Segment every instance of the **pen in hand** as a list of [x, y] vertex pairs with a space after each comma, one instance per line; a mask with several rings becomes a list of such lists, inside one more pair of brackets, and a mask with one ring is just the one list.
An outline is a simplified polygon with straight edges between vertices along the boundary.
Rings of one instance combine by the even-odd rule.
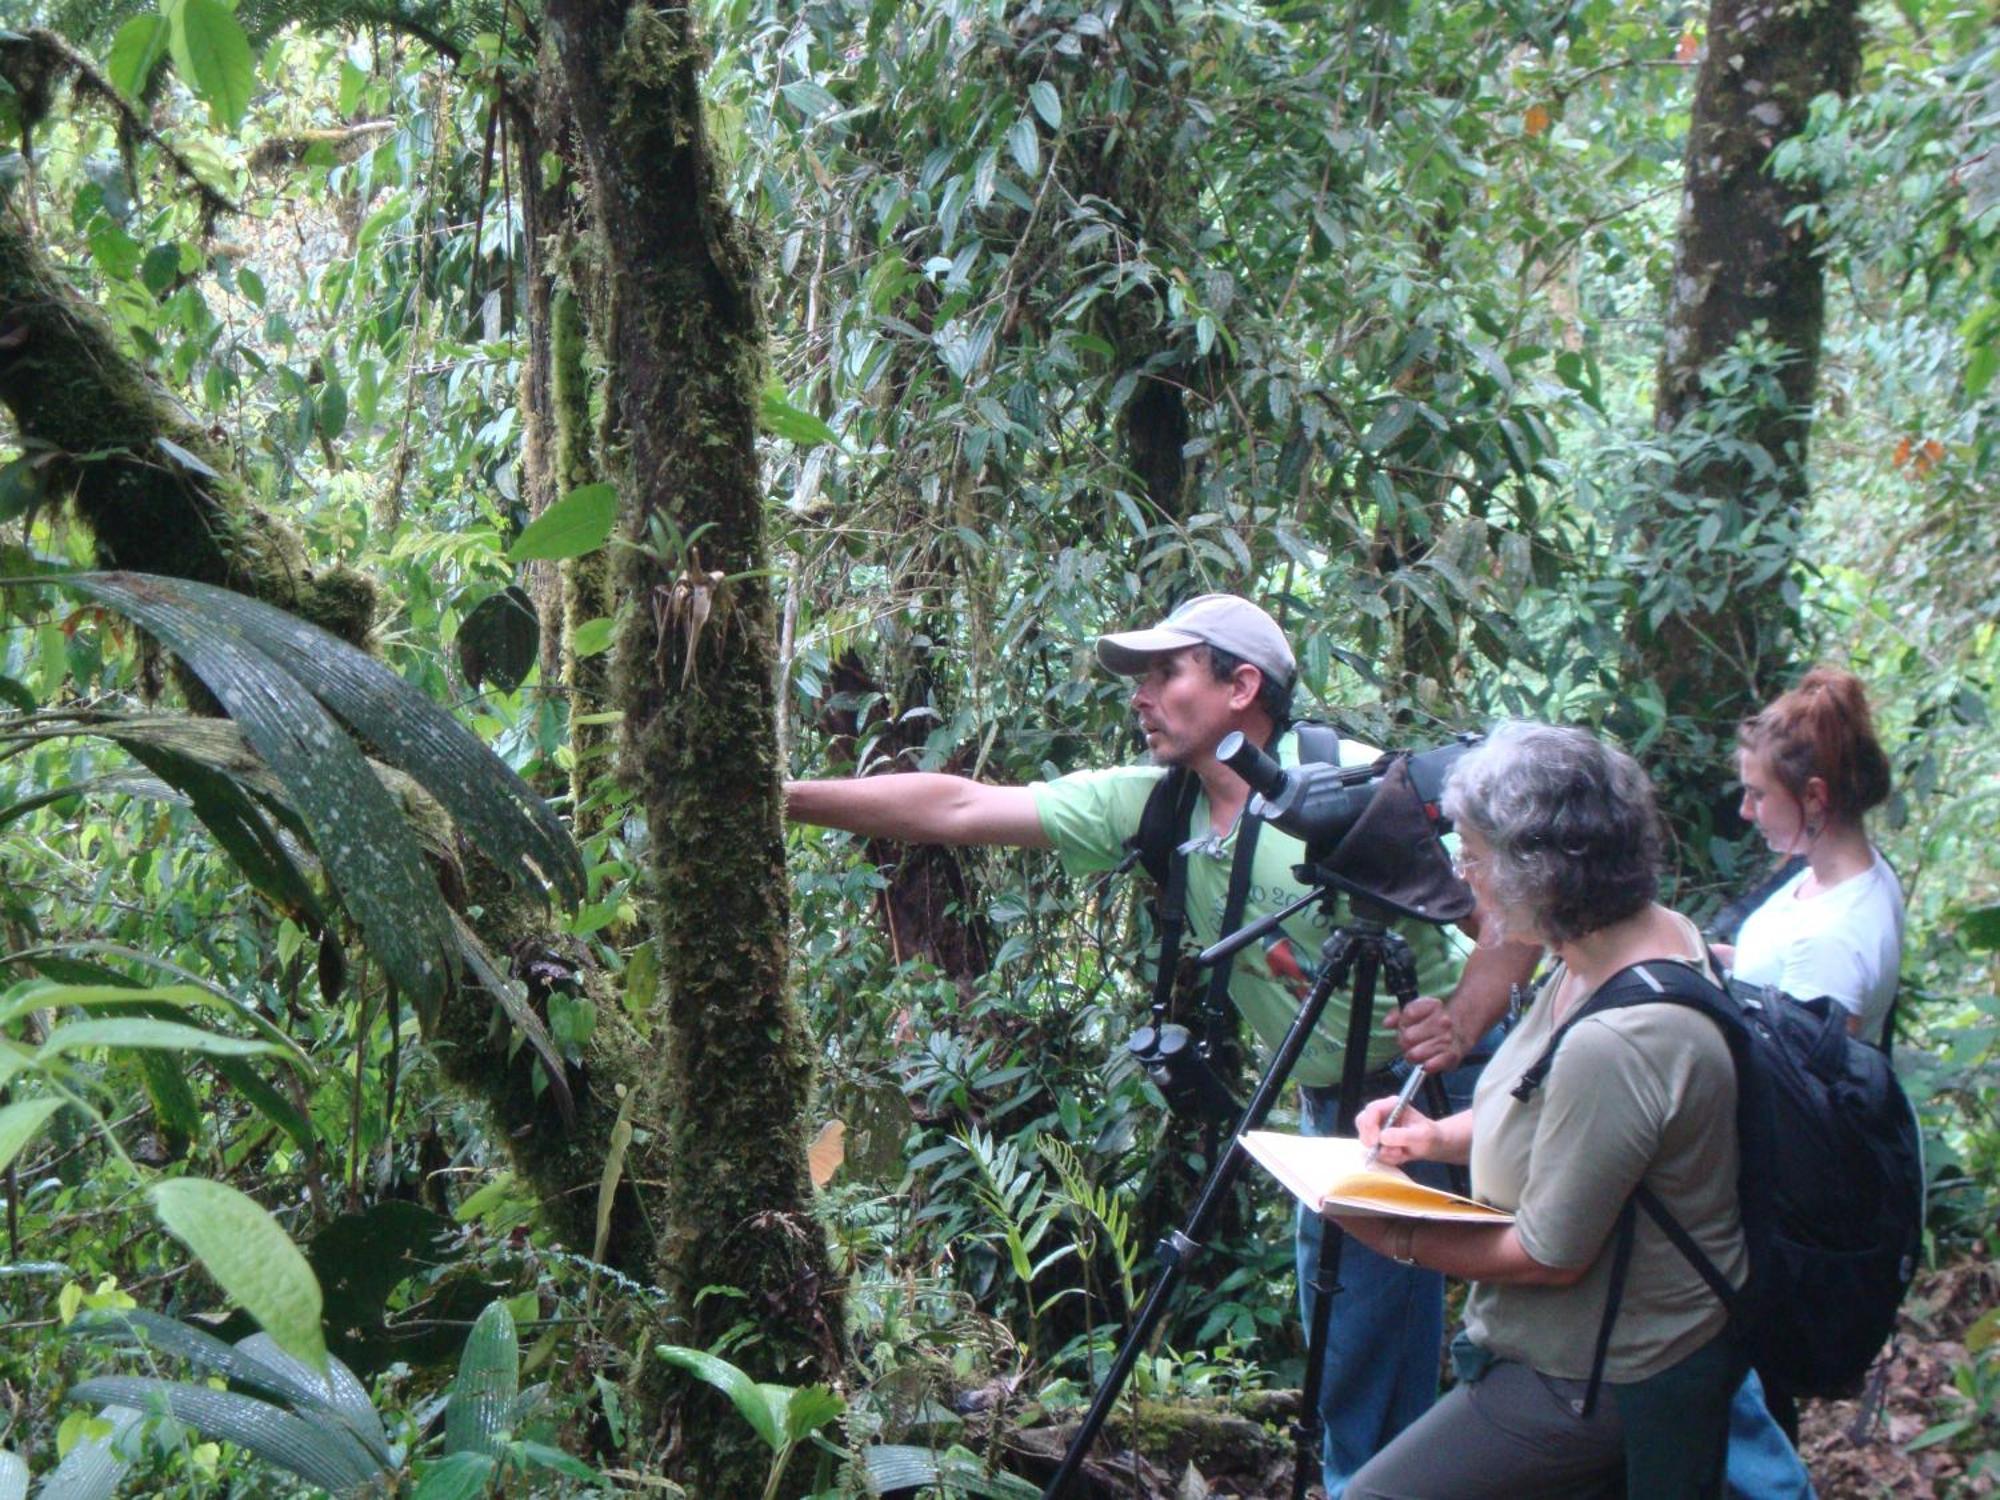
[[1428, 1075], [1421, 1067], [1413, 1067], [1398, 1093], [1388, 1113], [1384, 1116], [1378, 1129], [1377, 1143], [1369, 1148], [1364, 1158], [1364, 1167], [1375, 1166], [1381, 1150], [1381, 1133], [1394, 1126]]

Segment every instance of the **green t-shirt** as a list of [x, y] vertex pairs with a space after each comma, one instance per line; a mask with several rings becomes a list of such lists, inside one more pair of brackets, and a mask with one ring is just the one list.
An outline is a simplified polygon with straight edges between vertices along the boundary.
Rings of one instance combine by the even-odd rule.
[[[1070, 875], [1083, 876], [1114, 868], [1126, 855], [1125, 841], [1136, 833], [1147, 798], [1166, 770], [1162, 767], [1127, 767], [1077, 773], [1032, 786], [1041, 823]], [[1255, 1035], [1269, 1048], [1280, 1044], [1315, 976], [1331, 919], [1317, 902], [1284, 923], [1282, 940], [1275, 933], [1235, 955], [1230, 994]], [[1206, 840], [1187, 855], [1187, 929], [1193, 945], [1204, 946], [1220, 936], [1237, 833]], [[1257, 838], [1245, 921], [1276, 911], [1307, 893], [1292, 871], [1306, 856], [1302, 842], [1267, 825]], [[1420, 994], [1448, 994], [1470, 944], [1454, 927], [1449, 934], [1429, 923], [1405, 922], [1398, 927], [1410, 941], [1417, 963]], [[1315, 1086], [1337, 1085], [1348, 1020], [1348, 994], [1344, 988], [1333, 995], [1293, 1074], [1299, 1082]], [[1387, 1063], [1397, 1054], [1395, 1035], [1379, 1024], [1394, 1002], [1378, 989], [1375, 1004], [1377, 1023], [1368, 1052], [1371, 1069]], [[1357, 742], [1342, 740], [1343, 765], [1369, 764], [1380, 752]], [[1211, 832], [1208, 800], [1198, 794], [1189, 828], [1197, 835]], [[1276, 758], [1285, 766], [1297, 765], [1297, 735], [1288, 731], [1280, 741]]]

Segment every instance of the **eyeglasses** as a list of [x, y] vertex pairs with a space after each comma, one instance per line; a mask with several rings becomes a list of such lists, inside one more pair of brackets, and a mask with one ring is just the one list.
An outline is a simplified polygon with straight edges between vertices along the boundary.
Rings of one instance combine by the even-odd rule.
[[1452, 855], [1452, 867], [1455, 874], [1462, 879], [1468, 878], [1473, 871], [1483, 866], [1486, 861], [1486, 855], [1470, 855], [1461, 849]]

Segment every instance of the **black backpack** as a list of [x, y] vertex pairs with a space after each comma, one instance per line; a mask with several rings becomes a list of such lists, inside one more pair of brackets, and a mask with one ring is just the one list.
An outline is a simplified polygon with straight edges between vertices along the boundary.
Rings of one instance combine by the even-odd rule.
[[1734, 1334], [1753, 1365], [1776, 1389], [1800, 1396], [1852, 1395], [1893, 1330], [1896, 1311], [1915, 1274], [1923, 1229], [1924, 1173], [1917, 1120], [1884, 1052], [1849, 1035], [1843, 1010], [1825, 998], [1806, 1000], [1732, 980], [1724, 991], [1683, 963], [1636, 964], [1607, 981], [1557, 1032], [1513, 1092], [1524, 1101], [1541, 1085], [1568, 1030], [1584, 1017], [1623, 1006], [1667, 1002], [1698, 1010], [1720, 1027], [1734, 1060], [1738, 1082], [1739, 1194], [1750, 1264], [1749, 1279], [1734, 1289], [1643, 1182], [1622, 1209], [1614, 1233], [1612, 1271], [1586, 1398], [1586, 1414], [1594, 1405], [1632, 1247], [1635, 1205], [1655, 1222], [1729, 1309]]

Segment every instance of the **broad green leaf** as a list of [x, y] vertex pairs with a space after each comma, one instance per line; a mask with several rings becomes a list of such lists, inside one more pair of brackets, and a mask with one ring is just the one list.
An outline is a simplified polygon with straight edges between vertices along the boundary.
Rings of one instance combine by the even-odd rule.
[[516, 1446], [517, 1455], [537, 1467], [548, 1469], [587, 1483], [593, 1481], [602, 1482], [603, 1476], [586, 1464], [565, 1452], [546, 1444], [532, 1441], [521, 1441]]
[[600, 617], [583, 622], [571, 633], [570, 648], [579, 659], [599, 654], [611, 646], [615, 635], [616, 621], [608, 617]]
[[785, 1390], [784, 1432], [788, 1440], [800, 1441], [822, 1426], [840, 1416], [847, 1409], [844, 1400], [822, 1384], [796, 1388], [766, 1387], [767, 1390], [778, 1389]]
[[57, 1111], [67, 1102], [59, 1098], [37, 1098], [13, 1103], [0, 1108], [0, 1169], [4, 1169]]
[[617, 1189], [633, 1133], [631, 1114], [637, 1095], [635, 1090], [621, 1090], [624, 1094], [606, 1149], [606, 1159], [598, 1190], [592, 1260], [602, 1262], [606, 1250]]
[[759, 1385], [735, 1365], [705, 1351], [682, 1346], [662, 1345], [656, 1348], [660, 1356], [724, 1393], [774, 1453], [784, 1444], [780, 1413], [774, 1410]]
[[320, 1425], [264, 1401], [230, 1391], [218, 1391], [208, 1386], [143, 1377], [97, 1377], [74, 1386], [67, 1395], [72, 1401], [113, 1404], [141, 1412], [164, 1410], [209, 1438], [234, 1443], [284, 1471], [338, 1495], [356, 1494], [386, 1478], [386, 1469], [373, 1459], [349, 1431], [337, 1424]]
[[818, 416], [791, 403], [783, 386], [774, 381], [765, 387], [761, 398], [760, 420], [764, 430], [778, 437], [806, 446], [822, 444], [842, 445], [838, 434]]
[[532, 560], [556, 561], [583, 556], [605, 545], [611, 537], [618, 515], [618, 497], [615, 485], [608, 483], [593, 483], [572, 490], [524, 528], [508, 551], [508, 560], [514, 564]]
[[329, 1366], [321, 1324], [322, 1294], [308, 1262], [274, 1218], [251, 1198], [225, 1183], [185, 1177], [158, 1183], [149, 1191], [165, 1226], [200, 1259], [218, 1285], [247, 1311], [284, 1351], [318, 1372]]
[[234, 14], [219, 0], [176, 0], [169, 10], [169, 43], [177, 69], [192, 90], [207, 103], [225, 126], [233, 130], [241, 121], [249, 103], [254, 81], [254, 65], [248, 42]]
[[216, 1056], [239, 1057], [276, 1054], [282, 1050], [269, 1042], [227, 1036], [170, 1021], [133, 1017], [75, 1022], [55, 1028], [37, 1052], [38, 1059], [51, 1058], [90, 1047], [149, 1048]]
[[1989, 952], [2000, 948], [2000, 903], [1965, 911], [1959, 915], [1959, 932], [1967, 947], [1975, 951]]
[[152, 1107], [156, 1130], [172, 1155], [179, 1155], [202, 1135], [203, 1116], [185, 1068], [176, 1060], [155, 1049], [140, 1049], [135, 1058]]
[[1060, 99], [1054, 86], [1046, 80], [1038, 80], [1029, 88], [1029, 98], [1036, 112], [1052, 130], [1061, 126], [1062, 114]]
[[86, 236], [93, 262], [106, 277], [117, 279], [129, 278], [139, 269], [143, 254], [139, 244], [114, 220], [101, 215], [93, 220]]
[[[28, 1008], [81, 1004], [81, 1008], [123, 1010], [171, 1019], [175, 1007], [203, 1006], [239, 1018], [289, 1055], [289, 1061], [310, 1080], [317, 1071], [309, 1056], [275, 1022], [251, 1006], [170, 961], [107, 942], [81, 942], [66, 945], [62, 951], [46, 948], [23, 949], [0, 957], [0, 964], [20, 960], [61, 985], [54, 999], [46, 987], [9, 994], [4, 1003], [8, 1015], [23, 1004]], [[154, 967], [187, 982], [148, 989], [104, 964], [66, 955], [96, 953]]]
[[153, 71], [168, 49], [170, 27], [165, 17], [154, 12], [133, 17], [121, 26], [115, 36], [107, 58], [106, 75], [113, 87], [131, 103], [137, 104]]
[[489, 1494], [496, 1463], [494, 1457], [478, 1452], [454, 1452], [425, 1467], [410, 1500], [477, 1500]]
[[496, 1300], [483, 1309], [467, 1340], [445, 1411], [445, 1452], [450, 1453], [484, 1453], [498, 1458], [518, 1389], [519, 1359], [518, 1338], [514, 1321], [505, 1302]]
[[348, 418], [348, 400], [345, 385], [337, 378], [328, 378], [324, 383], [315, 403], [316, 418], [319, 432], [329, 442], [335, 441], [343, 434]]
[[1010, 128], [1007, 134], [1007, 141], [1010, 153], [1023, 172], [1031, 178], [1039, 174], [1041, 165], [1039, 137], [1033, 122], [1029, 117], [1021, 116]]

